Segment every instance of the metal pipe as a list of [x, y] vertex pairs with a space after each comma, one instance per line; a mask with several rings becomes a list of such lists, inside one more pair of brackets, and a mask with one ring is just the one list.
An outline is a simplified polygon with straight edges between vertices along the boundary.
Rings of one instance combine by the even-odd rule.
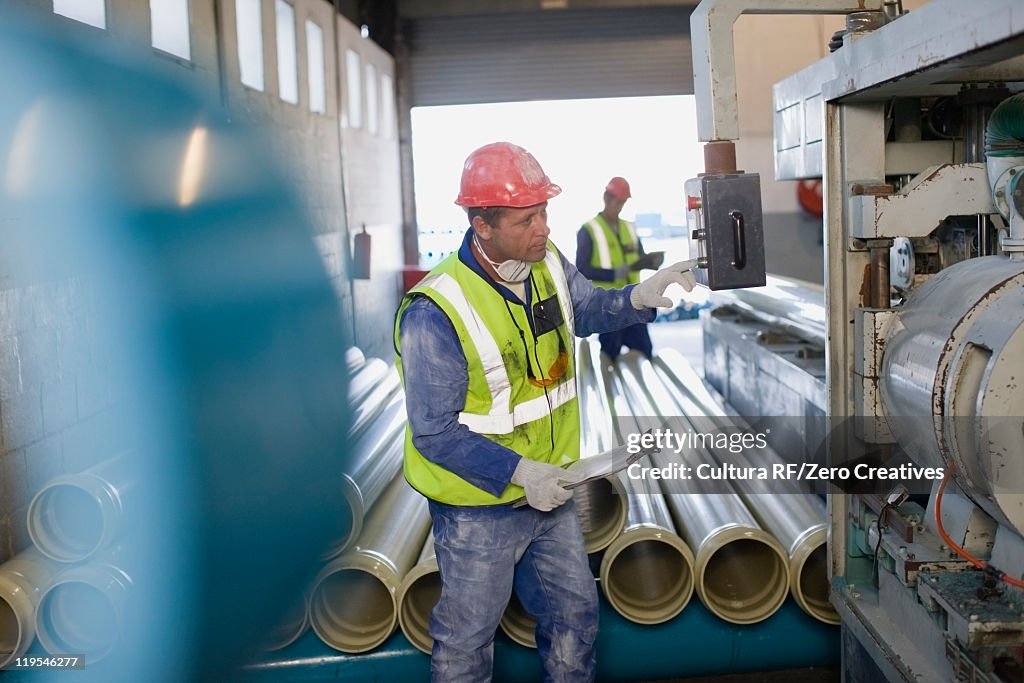
[[354, 346], [346, 349], [344, 356], [347, 370], [350, 376], [354, 374], [365, 362], [365, 357], [361, 349]]
[[[839, 617], [829, 601], [830, 587], [827, 552], [827, 513], [824, 502], [818, 495], [801, 491], [795, 486], [784, 490], [785, 483], [773, 481], [770, 491], [766, 481], [738, 478], [734, 483], [741, 497], [757, 519], [786, 549], [789, 560], [790, 592], [799, 606], [811, 616], [825, 623], [839, 624]], [[673, 396], [698, 432], [707, 433], [723, 431], [749, 433], [749, 427], [742, 418], [721, 416], [721, 399], [708, 390], [697, 373], [677, 351], [655, 357], [653, 367], [643, 367], [644, 382], [654, 382], [649, 376], [652, 372], [663, 379], [669, 374], [676, 389]], [[772, 466], [785, 461], [775, 450], [769, 447], [726, 453], [712, 449], [719, 464], [731, 462], [740, 467]], [[674, 358], [672, 363], [667, 362], [665, 355]]]
[[[696, 479], [661, 479], [660, 484], [685, 540], [697, 549], [695, 561], [696, 591], [707, 608], [724, 620], [739, 624], [757, 623], [771, 616], [785, 601], [790, 582], [788, 563], [785, 551], [777, 539], [762, 528], [735, 492], [706, 493]], [[697, 431], [681, 413], [672, 397], [654, 373], [641, 373], [640, 366], [651, 363], [637, 354], [626, 354], [618, 360], [617, 369], [635, 415], [647, 415], [678, 433]], [[675, 462], [695, 468], [699, 462], [715, 462], [704, 448], [692, 448], [686, 457], [664, 451], [651, 458], [658, 468], [671, 467]]]
[[[581, 458], [605, 451], [613, 447], [612, 424], [611, 415], [600, 371], [600, 354], [592, 340], [581, 340], [577, 356], [580, 413], [581, 421]], [[623, 531], [627, 517], [627, 499], [621, 483], [617, 477], [596, 480], [577, 488], [574, 497], [587, 551], [592, 554], [607, 548]]]
[[348, 433], [351, 441], [357, 439], [373, 420], [378, 417], [395, 393], [401, 391], [401, 382], [396, 366], [391, 366], [370, 391], [366, 392], [361, 400], [357, 403], [352, 403], [351, 420]]
[[20, 553], [0, 566], [0, 669], [4, 668], [16, 658], [24, 654], [35, 640], [35, 611], [42, 595], [60, 569], [59, 565], [33, 548]]
[[407, 484], [402, 475], [397, 474], [366, 518], [364, 528], [355, 546], [325, 566], [314, 580], [310, 601], [311, 627], [324, 643], [342, 652], [357, 653], [369, 651], [383, 643], [396, 628], [398, 621], [397, 592], [404, 576], [413, 567], [430, 525], [426, 499]]
[[100, 661], [120, 643], [124, 636], [125, 609], [132, 585], [131, 577], [122, 569], [109, 561], [99, 561], [76, 566], [60, 573], [40, 599], [35, 617], [36, 631], [41, 645], [50, 654], [83, 653], [90, 665]]
[[416, 564], [404, 577], [398, 591], [398, 616], [401, 629], [411, 644], [424, 653], [431, 654], [433, 641], [429, 633], [429, 616], [441, 595], [442, 585], [435, 551], [433, 535], [428, 532]]
[[281, 620], [268, 636], [266, 648], [269, 652], [283, 649], [297, 641], [310, 627], [308, 595], [303, 593], [300, 598], [283, 616]]
[[513, 592], [499, 623], [501, 630], [514, 642], [528, 648], [536, 649], [537, 645], [535, 633], [537, 622], [526, 610], [522, 605], [514, 591]]
[[348, 459], [347, 471], [341, 474], [342, 493], [349, 511], [350, 527], [344, 534], [330, 543], [323, 559], [329, 559], [342, 553], [358, 538], [367, 512], [394, 476], [401, 468], [406, 418], [404, 403], [404, 393], [400, 392], [391, 398], [381, 413], [364, 431], [353, 446]]
[[47, 482], [30, 501], [27, 514], [28, 536], [43, 555], [61, 562], [75, 562], [89, 559], [105, 548], [109, 547], [121, 533], [126, 523], [126, 500], [130, 501], [136, 478], [131, 469], [132, 457], [115, 457], [79, 473], [60, 475]]
[[[694, 556], [674, 524], [665, 500], [658, 491], [645, 490], [638, 482], [625, 476], [619, 476], [628, 506], [625, 530], [606, 550], [600, 566], [600, 585], [608, 601], [619, 614], [636, 623], [655, 624], [670, 620], [681, 612], [691, 599], [694, 588]], [[611, 392], [617, 443], [626, 443], [627, 434], [639, 431], [634, 415], [625, 399], [621, 379], [605, 370], [602, 379]]]
[[348, 392], [349, 405], [359, 405], [373, 389], [387, 374], [388, 366], [384, 361], [378, 358], [369, 358], [349, 377]]

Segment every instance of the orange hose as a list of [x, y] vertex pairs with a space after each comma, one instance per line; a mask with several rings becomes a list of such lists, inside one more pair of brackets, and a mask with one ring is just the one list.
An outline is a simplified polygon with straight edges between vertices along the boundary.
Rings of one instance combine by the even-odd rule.
[[935, 509], [935, 517], [936, 527], [940, 537], [946, 545], [963, 558], [979, 569], [992, 571], [1003, 581], [1008, 584], [1020, 588], [1024, 588], [1024, 581], [1009, 576], [975, 557], [969, 553], [952, 539], [945, 530], [942, 522], [941, 511], [942, 498], [948, 481], [955, 470], [955, 465], [951, 464], [946, 470], [942, 481], [936, 494]]

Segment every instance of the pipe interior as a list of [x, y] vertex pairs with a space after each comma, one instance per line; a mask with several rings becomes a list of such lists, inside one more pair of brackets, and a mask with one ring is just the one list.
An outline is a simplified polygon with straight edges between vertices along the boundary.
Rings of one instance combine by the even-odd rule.
[[827, 546], [822, 544], [811, 552], [800, 569], [797, 583], [802, 596], [808, 607], [816, 617], [832, 621], [838, 617], [829, 600], [830, 590], [827, 571], [828, 563]]
[[711, 556], [703, 573], [704, 590], [710, 609], [726, 619], [742, 623], [756, 620], [766, 617], [778, 607], [788, 590], [785, 560], [772, 547], [761, 541], [753, 539], [739, 539], [726, 544]]
[[660, 540], [643, 540], [623, 548], [614, 559], [610, 565], [604, 587], [610, 602], [620, 610], [634, 616], [639, 616], [643, 613], [669, 612], [679, 608], [681, 602], [685, 603], [692, 593], [693, 580], [692, 571], [682, 554], [674, 547]]
[[44, 596], [37, 610], [37, 630], [41, 641], [46, 649], [52, 653], [85, 653], [92, 662], [101, 658], [114, 647], [117, 639], [117, 615], [114, 607], [104, 593], [93, 585], [77, 581], [56, 584]]
[[63, 559], [81, 559], [94, 550], [101, 542], [104, 525], [102, 511], [96, 498], [77, 486], [67, 485], [55, 485], [40, 494], [36, 518], [37, 526], [36, 531], [49, 550]]
[[607, 479], [598, 479], [578, 488], [574, 495], [574, 499], [584, 535], [588, 539], [592, 536], [600, 536], [606, 533], [610, 527], [620, 522], [620, 513], [621, 503], [612, 484]]
[[436, 571], [425, 574], [414, 581], [408, 588], [401, 604], [402, 621], [407, 637], [417, 645], [425, 646], [428, 651], [432, 648], [432, 639], [429, 634], [429, 616], [441, 595], [442, 585], [440, 574]]
[[357, 652], [372, 648], [388, 637], [394, 629], [396, 616], [392, 596], [387, 587], [377, 578], [363, 571], [352, 569], [344, 569], [325, 577], [315, 591], [311, 605], [311, 618], [318, 634], [331, 644], [345, 651]]
[[21, 624], [13, 607], [4, 599], [0, 597], [0, 667], [6, 665], [8, 657], [12, 656], [18, 649], [23, 636]]
[[500, 621], [503, 630], [514, 641], [529, 648], [536, 648], [536, 632], [537, 621], [526, 611], [514, 591]]

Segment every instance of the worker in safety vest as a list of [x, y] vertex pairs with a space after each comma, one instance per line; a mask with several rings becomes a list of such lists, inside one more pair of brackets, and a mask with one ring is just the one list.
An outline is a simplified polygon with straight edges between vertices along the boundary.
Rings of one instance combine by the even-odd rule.
[[[574, 338], [654, 319], [654, 307], [672, 305], [662, 292], [673, 282], [691, 289], [693, 262], [680, 262], [659, 272], [641, 284], [613, 290], [594, 287], [548, 240], [547, 202], [561, 192], [529, 152], [505, 141], [478, 148], [466, 159], [456, 204], [466, 208], [470, 225], [459, 249], [436, 267], [404, 297], [396, 314], [395, 341], [397, 364], [404, 383], [408, 416], [404, 454], [404, 475], [410, 484], [428, 498], [443, 592], [430, 618], [433, 681], [491, 679], [494, 635], [513, 590], [526, 610], [537, 619], [536, 639], [547, 680], [594, 680], [598, 598], [571, 492], [562, 486], [577, 479], [561, 468], [579, 459], [580, 449]], [[513, 504], [524, 497], [528, 505]]]
[[[639, 282], [639, 271], [654, 255], [646, 255], [632, 223], [619, 217], [626, 202], [631, 196], [629, 183], [623, 177], [613, 177], [607, 184], [603, 195], [604, 209], [580, 228], [577, 235], [576, 268], [600, 288], [621, 288]], [[599, 335], [601, 351], [609, 362], [614, 361], [619, 355], [623, 346], [640, 351], [647, 358], [652, 358], [652, 344], [646, 323], [641, 322], [623, 328], [605, 332]]]

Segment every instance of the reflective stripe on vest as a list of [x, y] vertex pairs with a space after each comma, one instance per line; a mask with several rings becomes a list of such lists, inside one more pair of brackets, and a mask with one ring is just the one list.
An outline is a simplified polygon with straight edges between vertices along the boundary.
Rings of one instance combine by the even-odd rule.
[[588, 222], [592, 229], [594, 247], [596, 247], [598, 256], [598, 266], [604, 269], [613, 269], [609, 245], [607, 239], [604, 227], [595, 217]]
[[[492, 399], [490, 415], [475, 415], [467, 413], [460, 413], [460, 422], [467, 425], [473, 431], [479, 433], [506, 433], [511, 432], [515, 424], [509, 408], [511, 397], [511, 385], [497, 344], [474, 309], [467, 300], [463, 291], [455, 279], [446, 273], [437, 273], [424, 279], [418, 287], [434, 289], [450, 303], [463, 321], [480, 357], [484, 368], [490, 368], [485, 377]], [[505, 431], [493, 431], [489, 432], [475, 428], [463, 417], [493, 420], [493, 425], [509, 425]]]

